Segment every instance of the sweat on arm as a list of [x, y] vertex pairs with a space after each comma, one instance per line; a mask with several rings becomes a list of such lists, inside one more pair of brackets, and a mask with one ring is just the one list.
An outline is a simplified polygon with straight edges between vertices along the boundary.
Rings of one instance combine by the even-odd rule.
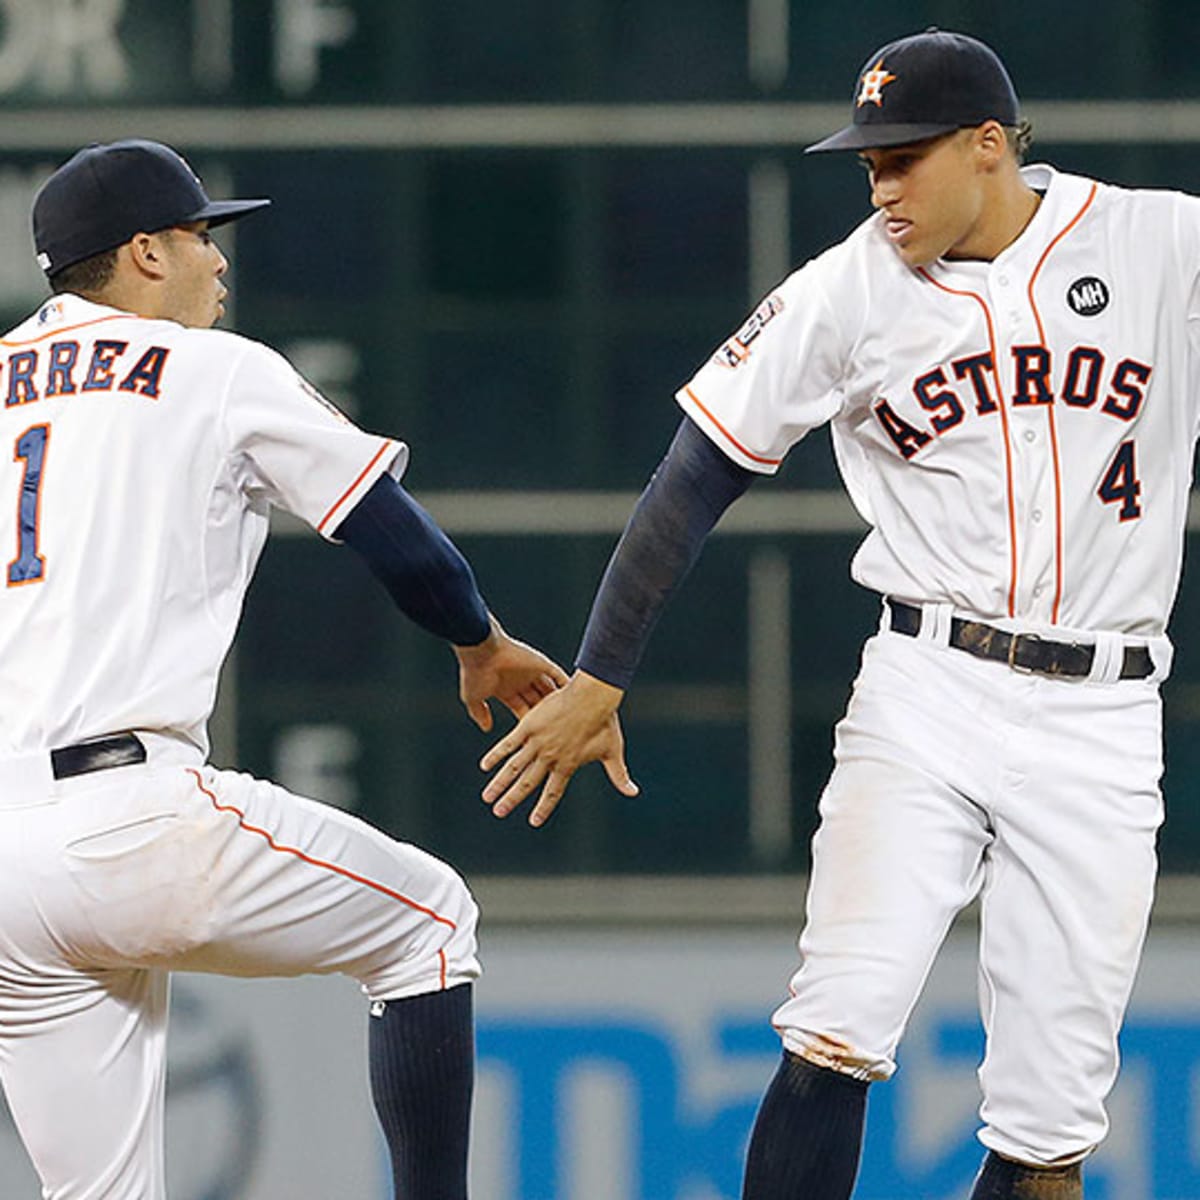
[[462, 554], [426, 511], [389, 475], [382, 475], [335, 530], [335, 536], [359, 553], [403, 613], [429, 632], [462, 647], [483, 643], [490, 631], [489, 614], [470, 566]]
[[684, 416], [669, 448], [642, 494], [607, 567], [590, 614], [576, 662], [577, 667], [613, 686], [628, 689], [651, 633], [668, 600], [695, 562], [706, 538], [728, 506], [746, 490], [757, 475], [732, 461], [716, 447], [694, 422]]

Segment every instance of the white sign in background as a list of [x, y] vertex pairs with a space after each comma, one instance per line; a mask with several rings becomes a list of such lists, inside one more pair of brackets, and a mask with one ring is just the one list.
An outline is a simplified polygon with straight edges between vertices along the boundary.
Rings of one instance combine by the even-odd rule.
[[[736, 1200], [745, 1135], [780, 1051], [767, 1022], [794, 962], [793, 932], [785, 929], [713, 930], [656, 928], [632, 931], [485, 931], [485, 976], [477, 990], [480, 1063], [472, 1167], [472, 1195], [483, 1200]], [[175, 981], [168, 1106], [168, 1167], [172, 1200], [386, 1200], [387, 1171], [366, 1085], [365, 1006], [354, 985], [344, 980], [240, 981], [191, 976]], [[1112, 1100], [1113, 1134], [1086, 1169], [1087, 1200], [1186, 1200], [1200, 1196], [1200, 932], [1168, 927], [1152, 936], [1123, 1040], [1125, 1067]], [[866, 1153], [855, 1200], [964, 1200], [983, 1151], [975, 1140], [979, 1048], [973, 939], [965, 930], [948, 941], [902, 1047], [897, 1077], [871, 1091]], [[0, 1121], [0, 1194], [7, 1200], [34, 1200], [39, 1190], [9, 1124]]]

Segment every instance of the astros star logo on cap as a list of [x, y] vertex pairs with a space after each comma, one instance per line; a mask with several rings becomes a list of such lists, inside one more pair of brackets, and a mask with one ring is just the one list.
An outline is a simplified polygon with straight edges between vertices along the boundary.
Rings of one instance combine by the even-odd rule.
[[897, 78], [883, 69], [883, 61], [882, 56], [874, 66], [863, 74], [861, 81], [861, 89], [857, 98], [857, 107], [869, 102], [882, 107], [882, 88]]

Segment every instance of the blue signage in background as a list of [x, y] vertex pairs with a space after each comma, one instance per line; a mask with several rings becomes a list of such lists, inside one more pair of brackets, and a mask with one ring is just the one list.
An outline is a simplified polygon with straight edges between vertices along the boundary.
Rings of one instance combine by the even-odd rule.
[[[481, 1071], [501, 1071], [509, 1086], [512, 1156], [511, 1200], [588, 1200], [570, 1169], [570, 1087], [582, 1071], [608, 1070], [623, 1081], [627, 1137], [609, 1148], [608, 1157], [632, 1183], [628, 1200], [682, 1200], [699, 1195], [738, 1200], [745, 1145], [762, 1090], [773, 1070], [779, 1041], [762, 1017], [723, 1014], [714, 1019], [713, 1044], [730, 1074], [745, 1079], [747, 1064], [768, 1064], [757, 1089], [725, 1098], [707, 1111], [695, 1107], [685, 1047], [674, 1031], [651, 1020], [481, 1021], [478, 1039]], [[1124, 1073], [1141, 1090], [1137, 1129], [1121, 1134], [1122, 1154], [1107, 1146], [1086, 1167], [1087, 1200], [1195, 1200], [1200, 1197], [1200, 1161], [1196, 1153], [1200, 1019], [1130, 1020], [1122, 1038]], [[927, 1052], [908, 1056], [891, 1082], [871, 1088], [866, 1145], [855, 1200], [965, 1200], [984, 1152], [975, 1136], [979, 1120], [971, 1107], [932, 1148], [918, 1134], [924, 1118], [917, 1093], [922, 1071], [973, 1073], [984, 1048], [978, 1021], [954, 1014], [935, 1018], [927, 1026]]]
[[[613, 1151], [631, 1156], [628, 1172], [636, 1189], [628, 1200], [666, 1200], [702, 1180], [723, 1196], [737, 1194], [744, 1145], [758, 1097], [744, 1097], [710, 1114], [691, 1115], [684, 1106], [687, 1083], [679, 1049], [669, 1032], [652, 1024], [594, 1022], [560, 1024], [481, 1022], [478, 1035], [481, 1068], [499, 1064], [514, 1084], [513, 1130], [516, 1136], [514, 1195], [526, 1200], [567, 1200], [567, 1091], [575, 1073], [598, 1065], [617, 1069], [630, 1084], [630, 1143]], [[721, 1028], [722, 1034], [731, 1034], [733, 1045], [758, 1055], [775, 1052], [775, 1034], [759, 1020], [753, 1029], [741, 1024]]]
[[[679, 938], [667, 951], [657, 935], [509, 938], [478, 1009], [479, 1072], [472, 1166], [473, 1196], [486, 1200], [738, 1200], [745, 1146], [763, 1092], [781, 1052], [764, 1005], [747, 997], [764, 991], [756, 975], [776, 972], [770, 942], [741, 956], [718, 937]], [[337, 1196], [339, 1200], [381, 1200], [390, 1195], [389, 1174], [366, 1083], [365, 1010], [358, 989], [324, 980], [234, 981], [199, 976], [181, 979], [175, 993], [167, 1104], [169, 1193], [178, 1200], [272, 1200], [284, 1196]], [[1122, 1072], [1110, 1104], [1114, 1131], [1085, 1169], [1086, 1200], [1200, 1200], [1200, 952], [1188, 935], [1153, 948], [1122, 1036]], [[914, 1016], [894, 1079], [870, 1089], [864, 1158], [853, 1200], [966, 1200], [984, 1152], [977, 1140], [977, 1065], [984, 1049], [971, 987], [976, 974], [969, 944], [956, 943]], [[37, 1195], [38, 1183], [0, 1103], [0, 1200]]]

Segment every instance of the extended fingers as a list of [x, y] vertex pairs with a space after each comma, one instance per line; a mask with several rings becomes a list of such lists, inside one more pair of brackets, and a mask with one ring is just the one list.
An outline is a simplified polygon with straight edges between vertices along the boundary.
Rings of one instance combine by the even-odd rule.
[[539, 827], [545, 823], [556, 808], [561, 800], [571, 776], [569, 772], [550, 771], [547, 781], [537, 802], [529, 818], [529, 823], [535, 827]]
[[527, 743], [514, 747], [492, 779], [485, 786], [482, 795], [485, 802], [494, 803], [504, 795], [536, 758], [536, 750]]
[[479, 761], [479, 766], [482, 771], [489, 771], [511, 755], [525, 743], [525, 732], [519, 724], [488, 750]]
[[545, 763], [532, 754], [522, 751], [507, 763], [488, 785], [483, 794], [485, 802], [492, 803], [493, 814], [499, 818], [505, 817], [522, 803], [539, 785], [545, 777], [549, 768]]
[[603, 767], [612, 786], [623, 795], [633, 797], [639, 794], [640, 789], [631, 776], [627, 765], [622, 755], [603, 758], [602, 763]]

